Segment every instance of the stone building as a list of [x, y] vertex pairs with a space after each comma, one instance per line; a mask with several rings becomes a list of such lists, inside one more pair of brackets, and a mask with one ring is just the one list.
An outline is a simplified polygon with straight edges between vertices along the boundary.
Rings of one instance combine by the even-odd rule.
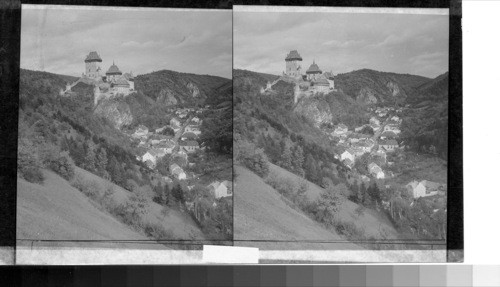
[[106, 79], [108, 82], [112, 82], [122, 76], [122, 72], [119, 69], [115, 64], [113, 60], [113, 64], [110, 67], [106, 73]]
[[302, 75], [300, 63], [302, 60], [302, 58], [297, 51], [298, 50], [293, 50], [288, 53], [288, 54], [285, 59], [286, 65], [286, 69], [285, 73], [287, 76], [294, 77], [301, 77]]
[[84, 61], [85, 63], [85, 73], [84, 75], [89, 78], [96, 79], [100, 79], [101, 77], [101, 64], [102, 60], [95, 50], [89, 53]]
[[308, 80], [311, 81], [312, 81], [319, 77], [318, 76], [322, 74], [322, 72], [319, 68], [319, 66], [315, 63], [314, 59], [313, 62], [309, 68], [307, 69], [306, 74]]

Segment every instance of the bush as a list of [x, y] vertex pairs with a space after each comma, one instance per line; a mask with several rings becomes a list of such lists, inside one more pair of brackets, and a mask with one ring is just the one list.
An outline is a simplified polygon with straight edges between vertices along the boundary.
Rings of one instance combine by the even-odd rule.
[[235, 148], [235, 160], [248, 168], [253, 171], [261, 177], [267, 176], [269, 172], [269, 162], [267, 157], [262, 148], [257, 148], [254, 144], [247, 141], [241, 140], [236, 143]]
[[98, 199], [100, 196], [100, 188], [99, 184], [95, 181], [91, 180], [87, 180], [82, 177], [83, 176], [77, 175], [76, 175], [71, 183], [71, 185], [79, 190], [83, 193], [90, 198], [94, 200]]
[[61, 154], [57, 157], [50, 160], [49, 165], [48, 167], [59, 175], [67, 180], [69, 180], [74, 177], [75, 173], [75, 166], [73, 161], [69, 156], [68, 152], [61, 152]]
[[157, 223], [146, 223], [144, 226], [144, 232], [145, 232], [147, 236], [160, 240], [169, 240], [174, 239], [174, 236], [172, 231], [164, 228], [161, 224]]
[[39, 159], [36, 155], [34, 147], [25, 140], [20, 139], [19, 143], [18, 152], [17, 165], [17, 169], [19, 176], [29, 182], [41, 184], [44, 180], [44, 176], [41, 170], [42, 165]]

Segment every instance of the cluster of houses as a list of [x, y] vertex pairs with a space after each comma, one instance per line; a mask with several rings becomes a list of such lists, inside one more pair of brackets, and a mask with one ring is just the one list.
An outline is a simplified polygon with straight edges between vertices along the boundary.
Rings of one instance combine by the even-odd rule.
[[[398, 141], [396, 140], [401, 132], [400, 127], [402, 119], [394, 113], [401, 112], [398, 109], [387, 107], [372, 109], [372, 111], [375, 115], [370, 118], [369, 123], [355, 128], [354, 131], [349, 131], [348, 127], [344, 124], [339, 124], [332, 130], [326, 130], [330, 137], [338, 139], [338, 146], [342, 147], [341, 151], [337, 156], [346, 166], [352, 169], [354, 166], [356, 158], [368, 153], [380, 160], [378, 163], [387, 163], [387, 153], [393, 152], [400, 147]], [[367, 167], [368, 172], [373, 178], [382, 179], [388, 176], [376, 162], [370, 162]], [[374, 135], [363, 133], [367, 127], [372, 128]]]
[[[138, 147], [146, 152], [137, 156], [137, 160], [144, 162], [151, 170], [155, 170], [159, 160], [169, 154], [173, 158], [182, 157], [182, 161], [170, 164], [169, 169], [169, 174], [161, 176], [162, 180], [171, 184], [174, 179], [178, 181], [182, 181], [190, 179], [195, 179], [195, 175], [191, 172], [186, 172], [182, 166], [191, 166], [195, 163], [189, 163], [188, 158], [188, 154], [193, 153], [200, 149], [199, 138], [201, 134], [201, 127], [202, 121], [197, 115], [201, 114], [204, 109], [184, 108], [175, 111], [175, 116], [170, 120], [169, 125], [157, 128], [151, 131], [145, 125], [139, 125], [131, 135], [131, 138], [139, 141]], [[207, 186], [210, 192], [212, 192], [216, 199], [232, 196], [231, 183], [227, 181], [220, 182], [216, 180]], [[196, 215], [199, 220], [203, 217], [199, 204], [195, 201], [186, 203], [187, 208]], [[166, 133], [165, 129], [173, 129], [173, 134]], [[195, 185], [188, 186], [189, 190]]]
[[[131, 137], [140, 141], [138, 147], [142, 148], [147, 150], [142, 155], [138, 156], [138, 160], [144, 162], [149, 168], [154, 169], [159, 159], [163, 158], [166, 154], [180, 156], [187, 159], [187, 154], [192, 153], [199, 149], [198, 137], [201, 133], [200, 127], [202, 120], [195, 116], [186, 124], [183, 131], [183, 124], [180, 119], [175, 117], [170, 120], [170, 125], [161, 127], [151, 131], [144, 125], [139, 125]], [[172, 129], [174, 131], [174, 135], [165, 135], [164, 131], [168, 128]]]

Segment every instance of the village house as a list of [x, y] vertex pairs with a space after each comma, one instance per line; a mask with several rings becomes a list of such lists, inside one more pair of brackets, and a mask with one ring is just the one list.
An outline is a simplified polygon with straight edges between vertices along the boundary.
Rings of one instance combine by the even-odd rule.
[[157, 145], [156, 148], [159, 149], [163, 150], [165, 153], [170, 154], [171, 154], [176, 146], [174, 142], [172, 141], [164, 141], [166, 142], [162, 142]]
[[163, 127], [155, 129], [155, 132], [158, 134], [162, 132], [166, 129], [167, 126], [163, 126]]
[[423, 180], [419, 182], [416, 180], [412, 181], [406, 185], [407, 190], [411, 192], [414, 198], [416, 199], [420, 197], [424, 197], [437, 195], [440, 191], [444, 189], [443, 185], [438, 183], [425, 180]]
[[224, 197], [232, 196], [232, 193], [228, 187], [229, 183], [228, 181], [218, 182], [220, 181], [215, 181], [208, 185], [209, 190], [213, 193], [216, 199], [218, 199]]
[[395, 133], [396, 134], [402, 133], [401, 132], [398, 125], [396, 124], [386, 124], [384, 128], [384, 132], [387, 131], [391, 131]]
[[366, 126], [370, 126], [368, 125], [363, 125], [358, 127], [357, 127], [354, 129], [356, 133], [357, 132], [361, 132]]
[[377, 132], [380, 128], [380, 126], [378, 125], [372, 124], [368, 125], [373, 129], [374, 132]]
[[355, 158], [355, 152], [350, 149], [346, 149], [340, 156], [340, 158], [343, 162], [346, 159], [350, 159], [353, 163]]
[[170, 121], [170, 125], [173, 129], [178, 128], [180, 128], [181, 124], [180, 120], [174, 117], [174, 119], [173, 117]]
[[198, 137], [195, 133], [191, 132], [185, 132], [183, 135], [182, 133], [181, 140], [185, 141], [190, 140], [196, 140]]
[[375, 151], [374, 155], [380, 157], [383, 161], [385, 163], [387, 158], [386, 154], [387, 153], [383, 150], [384, 149], [379, 147], [377, 151]]
[[191, 124], [187, 126], [186, 125], [185, 132], [190, 132], [195, 134], [196, 135], [200, 135], [201, 133], [200, 126], [198, 125], [193, 125]]
[[179, 180], [184, 180], [188, 177], [187, 176], [183, 169], [178, 165], [174, 163], [170, 165], [170, 169], [171, 175], [178, 179]]
[[398, 136], [395, 132], [391, 131], [384, 131], [380, 136], [380, 138], [384, 140], [385, 139], [396, 139]]
[[132, 136], [132, 137], [137, 138], [145, 137], [147, 136], [149, 131], [147, 127], [143, 125], [139, 125]]
[[201, 124], [201, 119], [195, 116], [195, 117], [192, 118], [191, 122], [195, 124]]
[[333, 136], [338, 136], [345, 135], [347, 133], [348, 129], [348, 127], [344, 124], [340, 124], [336, 126], [334, 132], [333, 131]]
[[365, 153], [370, 152], [373, 146], [369, 141], [360, 141], [354, 146], [362, 150], [364, 154]]
[[401, 121], [400, 120], [400, 118], [396, 115], [392, 117], [391, 116], [391, 120], [397, 122]]
[[365, 152], [366, 151], [362, 148], [358, 146], [355, 146], [351, 147], [352, 152], [354, 152], [354, 156], [357, 157], [358, 157], [364, 154]]
[[398, 148], [398, 144], [396, 140], [390, 139], [392, 140], [384, 140], [379, 142], [379, 146], [383, 148], [386, 152], [391, 152]]
[[142, 156], [142, 161], [145, 162], [149, 160], [153, 165], [153, 167], [156, 166], [157, 162], [158, 159], [164, 156], [165, 156], [165, 154], [162, 150], [156, 149], [152, 149], [148, 151]]
[[369, 121], [371, 125], [372, 124], [377, 125], [377, 126], [380, 125], [380, 121], [379, 119], [375, 117], [371, 117]]
[[187, 140], [189, 141], [184, 141], [179, 143], [179, 145], [181, 148], [183, 150], [188, 153], [192, 153], [199, 149], [200, 148], [198, 142], [191, 140]]
[[382, 169], [377, 164], [372, 162], [368, 165], [368, 169], [369, 173], [375, 178], [378, 179], [382, 179], [386, 176], [385, 175]]
[[354, 161], [349, 158], [347, 158], [342, 161], [347, 167], [352, 168], [354, 165]]

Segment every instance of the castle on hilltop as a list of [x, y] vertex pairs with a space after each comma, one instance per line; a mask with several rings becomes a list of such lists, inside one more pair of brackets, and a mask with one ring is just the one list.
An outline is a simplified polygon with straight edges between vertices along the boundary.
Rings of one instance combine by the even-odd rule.
[[281, 80], [288, 82], [295, 83], [295, 102], [297, 102], [299, 97], [308, 96], [318, 93], [326, 94], [333, 91], [336, 91], [334, 83], [334, 77], [332, 72], [323, 72], [316, 63], [315, 59], [303, 75], [301, 63], [303, 59], [300, 55], [297, 50], [292, 50], [285, 56], [285, 70], [283, 72], [281, 77], [272, 83], [268, 82], [265, 88], [261, 88], [261, 93], [265, 93], [267, 91], [271, 91], [274, 84]]
[[102, 98], [108, 98], [121, 95], [126, 96], [131, 93], [135, 92], [134, 79], [132, 72], [123, 74], [114, 62], [103, 75], [101, 66], [102, 60], [97, 51], [91, 51], [86, 57], [84, 61], [85, 65], [85, 71], [78, 80], [71, 84], [66, 84], [66, 90], [60, 92], [61, 95], [70, 94], [72, 87], [81, 82], [94, 86], [94, 103], [96, 104]]

